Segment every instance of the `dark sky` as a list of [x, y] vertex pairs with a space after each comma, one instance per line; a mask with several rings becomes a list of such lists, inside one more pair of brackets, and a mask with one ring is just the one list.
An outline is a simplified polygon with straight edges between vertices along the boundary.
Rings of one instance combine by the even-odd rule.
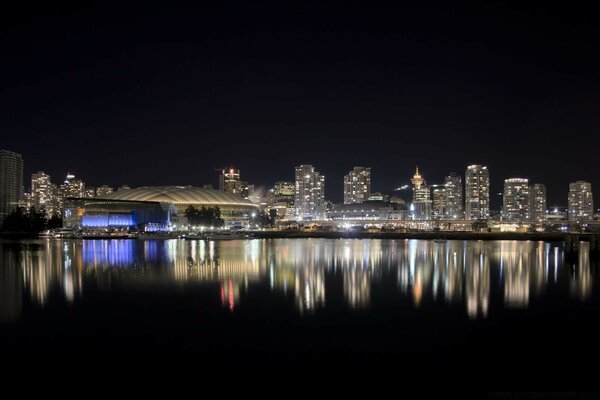
[[217, 184], [215, 168], [232, 164], [241, 168], [242, 178], [258, 185], [269, 185], [278, 180], [293, 180], [293, 166], [310, 162], [327, 177], [327, 198], [341, 200], [343, 175], [355, 165], [372, 166], [373, 190], [392, 188], [408, 182], [417, 163], [429, 183], [440, 182], [450, 170], [463, 174], [467, 165], [480, 162], [490, 167], [493, 191], [499, 192], [506, 177], [524, 177], [547, 184], [550, 203], [566, 204], [567, 182], [579, 179], [591, 180], [598, 200], [600, 176], [596, 154], [600, 148], [600, 23], [594, 12], [582, 3], [565, 2], [554, 8], [544, 3], [473, 2], [454, 5], [423, 2], [404, 7], [366, 3], [333, 2], [275, 3], [244, 1], [194, 5], [167, 1], [159, 7], [146, 2], [123, 4], [100, 3], [51, 5], [2, 10], [0, 33], [0, 146], [24, 154], [26, 174], [43, 169], [61, 181], [68, 170], [92, 185]]

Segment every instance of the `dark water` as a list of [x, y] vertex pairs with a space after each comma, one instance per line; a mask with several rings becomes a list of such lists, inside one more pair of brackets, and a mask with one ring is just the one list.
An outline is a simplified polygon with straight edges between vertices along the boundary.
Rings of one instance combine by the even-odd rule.
[[[65, 356], [88, 368], [97, 360], [127, 359], [135, 365], [150, 360], [182, 360], [227, 370], [242, 368], [249, 374], [258, 365], [268, 366], [272, 374], [293, 369], [316, 377], [335, 371], [359, 377], [377, 378], [392, 385], [404, 383], [400, 390], [431, 387], [496, 390], [537, 389], [589, 389], [596, 385], [594, 368], [585, 365], [598, 363], [600, 341], [597, 261], [591, 261], [585, 244], [578, 259], [566, 263], [561, 244], [523, 241], [474, 241], [368, 240], [284, 239], [209, 242], [176, 240], [0, 241], [0, 351], [5, 361], [19, 363], [46, 362]], [[382, 376], [397, 376], [393, 382]]]

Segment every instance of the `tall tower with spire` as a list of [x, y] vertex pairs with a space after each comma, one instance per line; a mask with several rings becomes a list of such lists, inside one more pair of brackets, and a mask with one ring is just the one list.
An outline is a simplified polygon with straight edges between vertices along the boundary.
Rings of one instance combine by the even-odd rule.
[[423, 186], [425, 185], [425, 181], [421, 175], [420, 175], [418, 166], [417, 164], [415, 174], [411, 180], [411, 182], [413, 185], [415, 189], [419, 189]]
[[419, 172], [418, 166], [417, 165], [415, 174], [411, 180], [413, 187], [413, 196], [412, 219], [421, 220], [426, 220], [431, 218], [432, 204], [430, 188], [426, 184], [425, 180]]

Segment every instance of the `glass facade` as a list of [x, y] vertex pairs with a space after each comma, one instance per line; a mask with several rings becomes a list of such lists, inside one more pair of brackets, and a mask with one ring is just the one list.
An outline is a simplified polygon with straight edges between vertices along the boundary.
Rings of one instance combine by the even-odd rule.
[[490, 180], [489, 171], [486, 166], [478, 165], [472, 165], [467, 168], [465, 175], [465, 218], [468, 220], [475, 220], [479, 219], [486, 220], [490, 218], [490, 208], [489, 204], [490, 198]]

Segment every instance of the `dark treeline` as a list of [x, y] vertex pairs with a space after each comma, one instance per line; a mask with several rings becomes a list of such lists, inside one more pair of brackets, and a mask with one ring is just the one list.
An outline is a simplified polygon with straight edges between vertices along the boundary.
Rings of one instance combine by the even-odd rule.
[[47, 218], [46, 214], [42, 211], [37, 211], [33, 208], [27, 210], [24, 208], [17, 208], [17, 209], [5, 217], [0, 228], [2, 232], [25, 234], [37, 234], [45, 230], [62, 227], [62, 218], [55, 214], [51, 218]]
[[194, 206], [190, 205], [185, 211], [185, 215], [188, 219], [188, 223], [192, 225], [198, 225], [220, 227], [224, 225], [224, 221], [221, 216], [221, 212], [219, 207], [203, 207], [199, 209], [195, 208]]

